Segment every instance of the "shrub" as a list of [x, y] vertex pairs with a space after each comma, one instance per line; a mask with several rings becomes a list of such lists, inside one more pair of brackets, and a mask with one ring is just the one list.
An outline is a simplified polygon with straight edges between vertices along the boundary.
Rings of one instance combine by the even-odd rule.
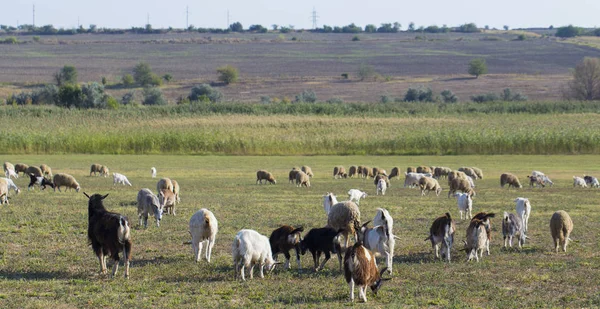
[[448, 90], [445, 90], [440, 93], [442, 99], [444, 103], [454, 103], [458, 102], [458, 98], [452, 91]]
[[211, 102], [220, 102], [223, 96], [221, 92], [207, 84], [201, 84], [193, 87], [188, 98], [192, 101], [201, 101], [203, 97], [207, 99]]
[[477, 58], [470, 61], [468, 68], [468, 73], [478, 78], [479, 76], [487, 73], [487, 65], [485, 59], [481, 58]]
[[520, 41], [524, 41], [528, 38], [523, 34], [519, 34], [521, 35], [518, 35], [517, 40]]
[[33, 36], [32, 39], [34, 42], [39, 42], [40, 40], [40, 36]]
[[513, 93], [511, 89], [509, 88], [505, 88], [501, 94], [501, 100], [504, 101], [510, 102], [511, 101], [527, 101], [528, 98], [520, 93]]
[[380, 98], [380, 103], [382, 103], [386, 104], [392, 102], [392, 100], [389, 96], [385, 95], [382, 95]]
[[122, 82], [125, 87], [129, 87], [133, 85], [136, 82], [131, 74], [125, 74], [122, 78]]
[[369, 79], [374, 77], [376, 73], [374, 68], [372, 66], [362, 63], [359, 67], [357, 74], [357, 76], [362, 80], [360, 81], [364, 80]]
[[107, 83], [107, 78], [103, 76], [101, 79], [102, 86], [103, 84], [105, 86]]
[[317, 101], [317, 97], [314, 91], [310, 90], [304, 90], [304, 91], [295, 97], [295, 102], [315, 103]]
[[77, 79], [78, 75], [77, 71], [75, 67], [71, 65], [65, 65], [59, 72], [55, 73], [54, 78], [56, 82], [59, 87], [64, 84], [77, 84]]
[[235, 22], [229, 26], [230, 31], [235, 32], [243, 32], [243, 27], [241, 23], [239, 22]]
[[104, 86], [95, 82], [93, 82], [82, 86], [81, 91], [83, 96], [83, 100], [75, 107], [88, 109], [89, 108], [102, 108], [106, 107], [105, 94], [104, 90]]
[[260, 99], [261, 103], [266, 104], [272, 103], [271, 102], [271, 98], [268, 96], [261, 96]]
[[119, 102], [115, 98], [111, 96], [107, 96], [105, 100], [106, 102], [106, 106], [109, 110], [110, 109], [114, 110], [119, 108]]
[[159, 87], [146, 87], [143, 91], [143, 99], [142, 104], [145, 105], [166, 105], [167, 103]]
[[83, 94], [80, 86], [75, 84], [63, 84], [59, 89], [58, 96], [58, 100], [57, 105], [63, 107], [71, 108], [72, 107], [77, 107], [83, 100]]
[[217, 73], [219, 74], [218, 79], [220, 81], [226, 84], [229, 84], [237, 82], [239, 73], [238, 74], [238, 69], [234, 67], [229, 65], [225, 65], [217, 69]]
[[163, 80], [168, 83], [169, 81], [170, 83], [173, 79], [173, 76], [170, 74], [164, 74], [162, 77]]
[[479, 95], [471, 96], [471, 100], [477, 103], [482, 103], [489, 102], [498, 101], [498, 97], [496, 94], [492, 93], [486, 93], [488, 94], [483, 94]]
[[17, 44], [19, 43], [16, 37], [12, 36], [11, 36], [9, 37], [8, 37], [1, 41], [0, 42], [4, 44]]
[[567, 85], [567, 89], [564, 95], [567, 99], [586, 100], [600, 100], [600, 58], [595, 58], [585, 57], [582, 61], [578, 63], [573, 71], [573, 78]]
[[431, 89], [427, 87], [423, 88], [424, 87], [421, 87], [417, 88], [409, 88], [406, 93], [404, 97], [404, 101], [407, 102], [434, 102], [435, 100], [433, 97], [433, 93]]
[[352, 39], [352, 41], [360, 41], [360, 38], [358, 36], [354, 36]]
[[341, 76], [343, 79], [348, 79], [349, 78], [349, 74], [347, 73], [342, 73]]
[[456, 29], [457, 32], [470, 33], [480, 32], [480, 31], [474, 23], [468, 23], [460, 26]]
[[339, 98], [331, 98], [327, 100], [326, 103], [333, 104], [340, 104], [344, 102], [343, 99]]
[[152, 72], [152, 70], [149, 64], [142, 62], [140, 62], [134, 67], [133, 72], [133, 77], [136, 83], [144, 87], [151, 85], [156, 81], [154, 77], [155, 76]]
[[555, 36], [563, 38], [566, 38], [578, 36], [583, 32], [582, 28], [576, 27], [572, 25], [567, 25], [569, 26], [559, 27], [556, 32]]
[[365, 26], [364, 31], [365, 32], [369, 33], [373, 33], [377, 31], [377, 27], [376, 26], [372, 24], [369, 24]]
[[130, 91], [126, 93], [125, 93], [122, 98], [121, 100], [121, 104], [126, 105], [133, 105], [135, 102], [136, 96], [136, 92], [134, 91]]

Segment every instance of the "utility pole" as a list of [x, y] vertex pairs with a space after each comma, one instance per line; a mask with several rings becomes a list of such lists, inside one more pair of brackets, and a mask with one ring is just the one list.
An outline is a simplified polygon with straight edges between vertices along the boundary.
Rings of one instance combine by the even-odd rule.
[[227, 10], [227, 25], [226, 29], [230, 27], [230, 17], [229, 10]]
[[186, 6], [186, 29], [188, 29], [189, 25], [189, 6]]
[[318, 16], [315, 8], [313, 6], [312, 17], [311, 15], [312, 21], [312, 27], [313, 29], [317, 29], [318, 25], [317, 24]]
[[33, 6], [33, 26], [35, 29], [35, 3]]
[[150, 25], [150, 20], [149, 13], [147, 13], [147, 25]]

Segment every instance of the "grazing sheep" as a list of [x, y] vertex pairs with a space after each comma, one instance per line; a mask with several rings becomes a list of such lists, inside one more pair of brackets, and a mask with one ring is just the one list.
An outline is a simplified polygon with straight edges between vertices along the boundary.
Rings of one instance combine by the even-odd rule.
[[9, 205], [8, 198], [8, 194], [9, 190], [8, 183], [5, 179], [0, 179], [0, 206], [1, 204], [5, 204]]
[[574, 176], [573, 177], [573, 187], [579, 186], [580, 187], [587, 188], [587, 185], [584, 179], [580, 177]]
[[513, 174], [509, 173], [503, 173], [500, 178], [500, 183], [502, 188], [503, 187], [507, 184], [508, 184], [508, 188], [513, 187], [518, 188], [522, 188], [522, 186], [519, 181], [518, 177]]
[[399, 174], [399, 168], [397, 167], [393, 167], [391, 170], [391, 172], [389, 176], [388, 177], [389, 179], [393, 179], [395, 177], [399, 179], [400, 175]]
[[[315, 271], [318, 271], [322, 269], [327, 261], [331, 258], [331, 253], [336, 253], [338, 257], [340, 272], [342, 269], [342, 253], [340, 238], [343, 231], [341, 230], [336, 231], [336, 230], [330, 227], [326, 227], [322, 228], [314, 228], [310, 230], [300, 242], [301, 255], [305, 255], [306, 251], [310, 251], [312, 255]], [[321, 253], [325, 254], [325, 258], [319, 266], [319, 263]]]
[[155, 167], [151, 167], [151, 176], [152, 178], [156, 178], [157, 174], [157, 171]]
[[487, 240], [487, 233], [485, 228], [485, 224], [482, 220], [476, 219], [472, 219], [467, 229], [466, 237], [466, 241], [464, 241], [465, 246], [464, 250], [466, 251], [467, 255], [467, 261], [471, 261], [474, 257], [477, 262], [479, 262], [479, 256], [482, 256], [483, 250], [486, 246]]
[[312, 178], [314, 175], [312, 171], [311, 167], [304, 165], [301, 167], [301, 171], [302, 171], [308, 175], [308, 176]]
[[30, 174], [34, 174], [34, 175], [39, 177], [43, 177], [43, 174], [40, 168], [36, 166], [30, 166], [26, 169], [25, 174], [29, 175]]
[[377, 189], [377, 194], [378, 196], [381, 192], [381, 195], [385, 195], [385, 193], [387, 189], [387, 185], [385, 179], [379, 179], [376, 187]]
[[372, 173], [373, 177], [374, 177], [381, 174], [382, 175], [386, 176], [387, 178], [387, 172], [383, 169], [377, 167], [373, 167], [375, 168], [372, 168]]
[[335, 166], [333, 170], [333, 173], [334, 179], [338, 179], [337, 178], [339, 175], [340, 179], [342, 178], [347, 178], [347, 174], [344, 167], [342, 166]]
[[253, 269], [256, 264], [258, 264], [260, 278], [264, 278], [264, 268], [268, 272], [272, 271], [276, 264], [278, 264], [272, 257], [272, 253], [268, 238], [253, 230], [247, 229], [241, 229], [236, 235], [233, 242], [232, 249], [233, 262], [235, 271], [234, 275], [236, 280], [239, 276], [245, 282], [245, 268], [250, 268], [249, 271], [250, 279], [253, 279]]
[[332, 206], [338, 203], [338, 202], [335, 195], [333, 193], [329, 192], [328, 192], [322, 197], [324, 198], [323, 205], [326, 215], [328, 216], [330, 212]]
[[132, 186], [132, 185], [129, 181], [125, 175], [118, 173], [113, 173], [113, 185], [120, 184]]
[[413, 173], [405, 173], [405, 178], [404, 187], [410, 186], [408, 187], [418, 186], [419, 182], [420, 179], [424, 177], [431, 176], [431, 174]]
[[49, 186], [54, 189], [55, 188], [55, 184], [51, 180], [46, 178], [42, 176], [36, 176], [33, 174], [29, 174], [30, 178], [30, 182], [28, 186], [28, 191], [36, 184], [40, 184], [40, 189], [43, 190], [48, 186]]
[[376, 295], [384, 280], [389, 280], [389, 278], [382, 278], [382, 274], [386, 271], [386, 267], [379, 272], [374, 257], [371, 252], [360, 243], [356, 243], [355, 245], [347, 249], [344, 258], [344, 272], [345, 278], [350, 288], [350, 300], [354, 302], [354, 286], [357, 285], [359, 290], [359, 297], [363, 302], [367, 302], [366, 291], [367, 285], [371, 288], [374, 294]]
[[530, 187], [534, 187], [534, 185], [537, 187], [542, 186], [540, 187], [545, 187], [545, 183], [541, 175], [540, 177], [534, 176], [527, 176], [527, 177], [530, 181]]
[[406, 173], [417, 173], [417, 171], [415, 167], [407, 167]]
[[477, 176], [478, 179], [483, 179], [483, 173], [481, 169], [476, 167], [471, 167]]
[[367, 166], [363, 166], [362, 169], [362, 177], [365, 178], [373, 177], [376, 176], [372, 174], [372, 168], [371, 168]]
[[212, 249], [215, 243], [216, 237], [218, 230], [218, 224], [217, 220], [212, 212], [206, 208], [202, 208], [192, 215], [189, 224], [189, 229], [192, 239], [192, 247], [195, 261], [199, 263], [203, 245], [204, 244], [206, 245], [205, 255], [206, 261], [210, 263]]
[[272, 255], [276, 261], [278, 253], [283, 253], [286, 259], [286, 263], [284, 265], [284, 269], [290, 269], [290, 259], [291, 257], [289, 253], [290, 249], [295, 249], [297, 261], [298, 269], [301, 269], [300, 256], [300, 242], [302, 239], [301, 234], [304, 230], [303, 226], [296, 228], [294, 228], [288, 225], [284, 225], [279, 228], [273, 231], [270, 236], [269, 240], [272, 252]]
[[289, 173], [288, 182], [291, 183], [295, 183], [296, 179], [296, 176], [300, 170], [299, 168], [295, 167], [293, 167], [291, 171]]
[[490, 255], [490, 251], [489, 247], [491, 239], [492, 232], [491, 231], [491, 221], [490, 219], [495, 217], [495, 213], [491, 213], [481, 212], [473, 216], [472, 220], [479, 220], [483, 222], [485, 227], [487, 238], [485, 245], [488, 257]]
[[357, 173], [357, 169], [358, 167], [354, 165], [352, 165], [351, 167], [350, 165], [348, 172], [348, 176], [349, 178], [353, 178], [353, 177], [361, 174], [362, 173]]
[[269, 172], [264, 170], [260, 170], [256, 172], [257, 178], [256, 183], [258, 183], [262, 184], [262, 181], [265, 180], [271, 184], [276, 184], [276, 180], [273, 175]]
[[159, 192], [164, 189], [168, 190], [173, 191], [173, 185], [171, 179], [167, 178], [161, 178], [157, 183], [157, 191]]
[[102, 202], [108, 195], [93, 194], [91, 197], [84, 192], [84, 195], [89, 198], [88, 205], [88, 212], [89, 216], [88, 229], [88, 237], [94, 251], [101, 265], [101, 274], [107, 273], [105, 256], [110, 256], [114, 262], [112, 276], [116, 275], [120, 261], [119, 252], [123, 252], [123, 256], [125, 267], [125, 278], [129, 278], [129, 265], [131, 258], [131, 249], [132, 245], [130, 231], [130, 226], [127, 217], [120, 214], [107, 211]]
[[16, 179], [18, 178], [18, 172], [15, 171], [15, 167], [9, 162], [4, 162], [3, 166], [5, 174], [5, 177], [8, 178], [12, 177]]
[[425, 192], [426, 190], [428, 194], [431, 190], [435, 192], [437, 197], [441, 193], [442, 189], [437, 180], [433, 178], [429, 177], [422, 177], [419, 181], [419, 186], [421, 190], [421, 196], [425, 196]]
[[101, 176], [107, 177], [109, 175], [109, 171], [108, 167], [98, 164], [92, 164], [90, 167], [90, 175], [91, 177], [93, 172], [94, 176], [97, 176], [97, 173]]
[[457, 178], [452, 179], [452, 181], [450, 181], [450, 186], [448, 194], [448, 198], [449, 198], [451, 194], [455, 194], [458, 191], [462, 191], [463, 193], [467, 193], [471, 195], [471, 196], [475, 196], [475, 192], [471, 186], [470, 182], [466, 179], [457, 177]]
[[437, 179], [441, 179], [442, 177], [446, 177], [447, 179], [448, 174], [451, 170], [449, 168], [443, 167], [436, 167], [433, 171], [433, 177]]
[[52, 172], [51, 168], [47, 165], [46, 164], [42, 164], [41, 166], [40, 164], [40, 169], [42, 172], [43, 176], [49, 176], [47, 177], [52, 178]]
[[175, 214], [176, 197], [172, 190], [166, 189], [161, 189], [159, 192], [159, 202], [161, 206], [167, 214], [173, 214], [175, 217], [176, 213]]
[[175, 196], [175, 200], [178, 204], [180, 201], [180, 187], [177, 181], [172, 179], [171, 181], [172, 181], [173, 188], [173, 192]]
[[563, 252], [567, 252], [567, 246], [570, 239], [569, 236], [572, 231], [573, 227], [573, 223], [568, 213], [562, 210], [555, 212], [552, 216], [550, 222], [550, 228], [553, 239], [556, 253], [558, 253], [559, 245], [562, 245]]
[[332, 206], [328, 215], [328, 223], [327, 225], [337, 231], [342, 230], [345, 238], [345, 248], [347, 248], [349, 243], [349, 234], [356, 235], [356, 230], [354, 229], [360, 227], [360, 212], [357, 205], [353, 202], [349, 201], [344, 201], [336, 204]]
[[516, 211], [517, 215], [521, 220], [524, 226], [524, 232], [528, 232], [528, 220], [530, 216], [531, 209], [531, 205], [529, 200], [526, 198], [517, 197], [514, 201], [516, 204]]
[[160, 227], [160, 222], [162, 218], [163, 208], [162, 208], [158, 198], [150, 189], [144, 188], [139, 191], [137, 197], [137, 198], [139, 225], [147, 229], [148, 218], [149, 214], [154, 216], [156, 221], [157, 227]]
[[59, 192], [61, 192], [60, 187], [63, 186], [70, 190], [71, 189], [75, 189], [78, 193], [80, 189], [80, 186], [73, 176], [72, 176], [68, 174], [59, 173], [54, 175], [53, 180], [54, 186], [54, 190], [55, 192], [58, 187]]
[[296, 186], [299, 187], [303, 186], [308, 187], [310, 187], [310, 178], [307, 174], [302, 171], [299, 171], [296, 175]]
[[361, 198], [364, 199], [367, 197], [367, 193], [359, 190], [357, 189], [350, 189], [347, 194], [348, 194], [349, 198], [350, 201], [354, 201], [358, 205]]
[[450, 213], [446, 213], [445, 216], [439, 217], [435, 219], [430, 228], [430, 232], [429, 237], [425, 239], [425, 241], [429, 240], [431, 241], [432, 249], [434, 250], [435, 258], [439, 258], [439, 246], [441, 243], [442, 255], [442, 259], [446, 258], [449, 263], [451, 260], [451, 254], [450, 254], [453, 243], [453, 241], [455, 230], [455, 224], [451, 217]]
[[20, 163], [17, 164], [16, 163], [14, 169], [17, 174], [22, 172], [25, 175], [27, 175], [27, 168], [30, 167], [26, 164]]
[[466, 193], [454, 193], [457, 198], [457, 203], [460, 214], [461, 220], [463, 219], [463, 213], [465, 214], [465, 218], [467, 219], [472, 217], [472, 202], [473, 202], [470, 194]]
[[0, 180], [4, 180], [7, 184], [9, 192], [11, 188], [13, 190], [14, 190], [16, 194], [18, 194], [22, 191], [16, 185], [12, 179], [8, 178], [0, 178]]
[[596, 188], [600, 187], [600, 184], [597, 178], [592, 176], [586, 175], [584, 175], [584, 179], [587, 185], [591, 187], [592, 188]]
[[472, 168], [468, 167], [462, 167], [458, 169], [458, 171], [462, 171], [466, 175], [475, 179], [479, 178], [478, 177], [477, 174]]
[[416, 173], [423, 173], [421, 174], [428, 173], [432, 173], [431, 168], [427, 166], [420, 166], [416, 168]]
[[525, 241], [526, 236], [521, 218], [511, 213], [504, 212], [502, 227], [502, 229], [504, 240], [504, 247], [506, 248], [508, 244], [512, 249], [512, 242], [513, 238], [518, 234], [519, 235], [518, 242], [518, 246], [520, 250]]

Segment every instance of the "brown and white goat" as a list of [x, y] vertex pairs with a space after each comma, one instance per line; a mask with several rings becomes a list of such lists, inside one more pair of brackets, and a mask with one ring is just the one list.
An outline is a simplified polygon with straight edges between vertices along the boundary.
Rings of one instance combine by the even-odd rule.
[[494, 218], [496, 213], [492, 213], [480, 212], [473, 216], [472, 220], [477, 219], [483, 221], [484, 223], [487, 236], [487, 239], [485, 247], [486, 247], [486, 254], [490, 256], [489, 244], [490, 246], [491, 236], [491, 222], [490, 218]]
[[359, 242], [347, 249], [344, 258], [344, 273], [346, 281], [350, 287], [350, 300], [354, 302], [354, 286], [357, 285], [359, 290], [359, 298], [365, 302], [367, 302], [366, 291], [367, 286], [370, 286], [375, 296], [380, 288], [383, 281], [390, 280], [390, 278], [382, 278], [382, 274], [388, 269], [384, 268], [379, 272], [375, 260], [375, 256], [365, 247]]
[[84, 195], [89, 198], [88, 205], [89, 222], [88, 227], [88, 237], [93, 249], [99, 260], [102, 274], [106, 274], [106, 256], [110, 255], [114, 262], [112, 276], [116, 275], [120, 261], [119, 252], [123, 252], [123, 256], [125, 267], [125, 278], [129, 278], [129, 264], [131, 257], [131, 247], [132, 245], [130, 233], [130, 226], [127, 217], [120, 214], [107, 211], [103, 204], [103, 200], [109, 195], [94, 194], [90, 196], [84, 192]]
[[484, 221], [477, 219], [472, 219], [468, 228], [467, 227], [466, 239], [464, 242], [465, 246], [465, 250], [467, 254], [467, 261], [471, 261], [474, 257], [478, 263], [479, 259], [479, 256], [482, 255], [483, 250], [486, 246], [487, 240], [487, 235]]
[[452, 261], [450, 253], [452, 248], [455, 230], [455, 224], [451, 217], [450, 213], [446, 213], [445, 216], [439, 217], [435, 220], [430, 228], [430, 233], [429, 237], [425, 239], [425, 241], [430, 240], [435, 254], [435, 258], [439, 258], [439, 246], [441, 243], [442, 253], [442, 260], [445, 256], [448, 262]]
[[297, 261], [298, 269], [301, 269], [300, 256], [300, 243], [302, 239], [301, 234], [304, 230], [303, 226], [296, 228], [294, 228], [288, 225], [284, 225], [279, 228], [273, 231], [270, 236], [269, 240], [272, 252], [272, 255], [276, 261], [278, 253], [283, 253], [286, 259], [286, 262], [284, 266], [286, 269], [290, 269], [290, 259], [291, 257], [289, 253], [290, 249], [295, 249]]

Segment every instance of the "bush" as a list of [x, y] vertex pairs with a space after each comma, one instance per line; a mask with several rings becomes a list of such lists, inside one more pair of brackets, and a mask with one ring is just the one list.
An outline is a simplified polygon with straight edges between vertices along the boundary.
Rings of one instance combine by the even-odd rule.
[[149, 64], [142, 62], [140, 62], [134, 67], [133, 72], [133, 77], [136, 83], [144, 87], [155, 84], [156, 80], [155, 74], [153, 74], [152, 70]]
[[130, 91], [123, 95], [122, 99], [121, 100], [121, 104], [126, 105], [132, 105], [135, 103], [136, 97], [136, 92], [134, 91]]
[[382, 95], [380, 98], [380, 103], [382, 103], [386, 104], [392, 102], [392, 100], [389, 96], [385, 95]]
[[122, 82], [125, 87], [129, 87], [133, 85], [136, 82], [131, 74], [127, 74], [122, 77]]
[[105, 86], [107, 83], [107, 78], [103, 76], [101, 79], [102, 86], [103, 84]]
[[295, 102], [314, 103], [317, 101], [317, 97], [314, 91], [310, 90], [304, 90], [304, 91], [295, 97]]
[[409, 88], [406, 93], [404, 97], [404, 101], [407, 102], [434, 102], [435, 100], [433, 97], [433, 93], [431, 89], [427, 87], [423, 88], [424, 87], [421, 87], [417, 88]]
[[358, 36], [354, 36], [352, 39], [352, 41], [360, 41], [360, 38]]
[[468, 68], [468, 73], [478, 78], [479, 76], [487, 73], [487, 65], [485, 59], [481, 58], [477, 58], [470, 61]]
[[63, 107], [71, 108], [72, 107], [77, 107], [83, 100], [83, 94], [80, 86], [75, 84], [65, 84], [60, 86], [58, 94], [58, 100], [57, 105]]
[[173, 79], [173, 76], [170, 74], [164, 74], [162, 77], [163, 80], [168, 83], [169, 81], [170, 83]]
[[83, 100], [75, 107], [88, 109], [89, 108], [105, 108], [106, 106], [104, 86], [95, 82], [93, 82], [82, 86], [81, 91], [83, 96]]
[[471, 96], [471, 100], [474, 102], [479, 103], [491, 102], [495, 101], [499, 101], [498, 97], [496, 94], [492, 93], [486, 93], [488, 94], [483, 94], [479, 95]]
[[442, 99], [444, 103], [454, 103], [458, 102], [458, 98], [452, 91], [448, 90], [445, 90], [440, 93]]
[[376, 73], [374, 68], [372, 66], [362, 63], [359, 67], [357, 74], [357, 76], [362, 80], [360, 81], [364, 80], [369, 79], [374, 77]]
[[271, 98], [268, 96], [261, 96], [260, 101], [262, 102], [260, 103], [267, 104], [271, 103]]
[[228, 85], [229, 84], [237, 82], [239, 73], [238, 74], [238, 69], [234, 67], [229, 65], [225, 65], [217, 69], [217, 70], [218, 75], [219, 73], [218, 80]]
[[5, 38], [4, 40], [0, 41], [0, 43], [7, 44], [17, 44], [19, 43], [16, 37], [12, 36]]
[[573, 71], [573, 78], [567, 85], [567, 89], [564, 95], [567, 99], [586, 100], [600, 100], [600, 58], [594, 58], [586, 57], [579, 63], [578, 63]]
[[342, 73], [341, 76], [343, 79], [348, 79], [349, 78], [349, 74], [347, 73]]
[[243, 32], [243, 27], [241, 23], [240, 22], [236, 22], [232, 24], [231, 24], [229, 28], [230, 31], [235, 32]]
[[188, 97], [190, 101], [201, 101], [205, 99], [211, 102], [220, 102], [223, 96], [221, 92], [207, 84], [201, 84], [193, 87]]
[[344, 102], [343, 99], [339, 98], [331, 98], [327, 100], [326, 103], [333, 104], [340, 104]]
[[59, 87], [64, 84], [77, 84], [77, 79], [78, 75], [77, 71], [75, 67], [71, 65], [65, 65], [59, 72], [55, 73], [54, 78], [56, 82]]
[[505, 88], [501, 94], [501, 100], [504, 101], [508, 102], [515, 101], [527, 101], [528, 98], [520, 93], [513, 93], [511, 89], [509, 88]]
[[455, 30], [458, 32], [469, 33], [473, 33], [480, 32], [480, 31], [474, 23], [468, 23], [460, 26]]
[[142, 104], [145, 105], [166, 105], [167, 103], [159, 87], [148, 87], [143, 89], [143, 99]]
[[523, 34], [519, 34], [521, 35], [518, 35], [517, 40], [520, 41], [524, 41], [528, 38]]
[[567, 25], [569, 26], [559, 27], [557, 30], [555, 36], [563, 38], [575, 37], [580, 35], [583, 31], [583, 29], [578, 27], [574, 27], [573, 25]]
[[110, 109], [114, 110], [119, 108], [119, 102], [115, 98], [111, 96], [107, 96], [105, 100], [106, 102], [106, 106], [109, 110]]

